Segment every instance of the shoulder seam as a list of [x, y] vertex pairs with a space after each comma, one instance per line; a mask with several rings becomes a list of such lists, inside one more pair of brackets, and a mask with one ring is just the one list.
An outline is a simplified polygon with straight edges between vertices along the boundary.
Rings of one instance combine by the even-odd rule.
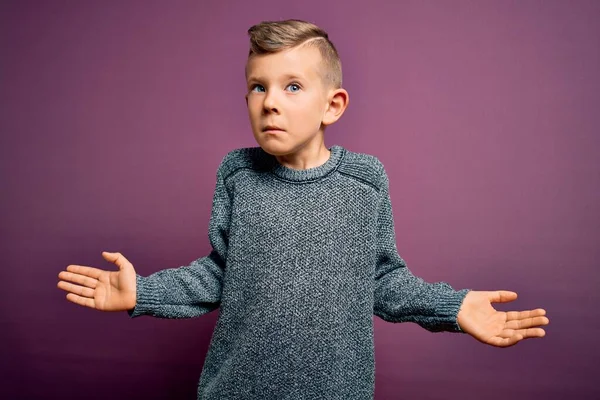
[[342, 166], [337, 170], [341, 174], [371, 187], [379, 192], [383, 189], [385, 170], [380, 160], [376, 156], [368, 154], [349, 152], [349, 156], [343, 166]]
[[381, 189], [378, 186], [371, 182], [367, 180], [345, 172], [338, 170], [339, 173], [349, 178], [367, 185], [371, 187], [377, 191], [379, 193]]
[[238, 172], [244, 169], [252, 170], [253, 171], [257, 171], [252, 168], [247, 166], [239, 166], [237, 167], [231, 171], [228, 172], [226, 176], [223, 177], [223, 179], [224, 183], [228, 179], [234, 175]]
[[243, 169], [256, 170], [252, 166], [252, 162], [250, 161], [253, 155], [258, 149], [254, 147], [244, 148], [234, 149], [224, 156], [219, 167], [219, 172], [222, 176], [223, 182], [230, 178], [238, 172]]

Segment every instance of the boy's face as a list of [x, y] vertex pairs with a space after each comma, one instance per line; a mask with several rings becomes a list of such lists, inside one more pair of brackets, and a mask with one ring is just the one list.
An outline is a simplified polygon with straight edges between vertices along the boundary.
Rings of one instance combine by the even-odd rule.
[[248, 60], [246, 71], [248, 90], [246, 97], [250, 121], [254, 136], [259, 145], [268, 153], [277, 156], [297, 154], [304, 149], [323, 146], [323, 118], [328, 108], [329, 100], [329, 92], [322, 79], [323, 73], [320, 52], [316, 47], [302, 46], [272, 54], [254, 55]]

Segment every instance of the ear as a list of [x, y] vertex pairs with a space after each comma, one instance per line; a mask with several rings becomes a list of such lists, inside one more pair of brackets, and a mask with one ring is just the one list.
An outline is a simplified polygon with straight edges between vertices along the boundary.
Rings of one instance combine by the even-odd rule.
[[348, 92], [344, 89], [339, 89], [333, 90], [329, 93], [328, 98], [328, 105], [323, 118], [322, 124], [326, 126], [332, 124], [338, 120], [343, 114], [349, 103], [349, 96]]

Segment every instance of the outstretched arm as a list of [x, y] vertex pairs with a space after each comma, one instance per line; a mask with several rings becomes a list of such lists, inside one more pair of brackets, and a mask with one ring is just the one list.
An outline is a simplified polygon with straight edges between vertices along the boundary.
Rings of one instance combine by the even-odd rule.
[[225, 158], [217, 171], [217, 181], [213, 199], [209, 229], [209, 238], [213, 249], [209, 255], [193, 261], [190, 265], [159, 271], [146, 277], [137, 276], [137, 298], [136, 307], [129, 313], [133, 318], [144, 314], [162, 318], [187, 318], [199, 316], [215, 309], [220, 305], [221, 292], [227, 254], [230, 223], [231, 201], [225, 183], [224, 168]]
[[60, 273], [58, 287], [68, 292], [67, 299], [77, 304], [104, 311], [128, 311], [130, 316], [149, 315], [164, 318], [188, 318], [198, 316], [216, 309], [220, 305], [221, 290], [227, 252], [231, 203], [224, 181], [223, 171], [224, 159], [217, 173], [217, 182], [214, 195], [209, 230], [209, 238], [213, 249], [208, 256], [197, 259], [187, 266], [162, 270], [145, 277], [136, 274], [132, 264], [120, 253], [103, 253], [103, 258], [119, 266], [119, 271], [107, 271], [97, 268], [75, 265], [68, 266], [66, 270]]
[[470, 291], [465, 298], [458, 314], [458, 323], [463, 331], [483, 343], [499, 347], [506, 347], [514, 345], [522, 340], [530, 338], [540, 338], [545, 336], [545, 330], [540, 327], [549, 324], [545, 309], [539, 309], [524, 311], [501, 312], [494, 309], [491, 303], [503, 303], [512, 301], [517, 298], [517, 293], [509, 291]]
[[429, 283], [411, 273], [397, 251], [387, 175], [381, 166], [380, 202], [378, 218], [378, 238], [374, 312], [384, 320], [392, 322], [414, 322], [431, 331], [453, 331], [466, 333], [483, 343], [499, 347], [511, 346], [525, 339], [546, 336], [543, 327], [549, 323], [545, 309], [506, 312], [496, 311], [491, 304], [497, 302], [509, 302], [517, 299], [517, 294], [509, 291], [493, 291], [455, 290], [445, 282]]
[[189, 265], [159, 271], [146, 277], [137, 275], [137, 297], [136, 306], [128, 312], [131, 317], [137, 317], [143, 315], [149, 315], [161, 318], [187, 318], [196, 317], [214, 310], [219, 306], [220, 302], [223, 271], [224, 267], [220, 257], [214, 249], [209, 256], [195, 260]]
[[375, 301], [374, 314], [389, 322], [413, 322], [432, 332], [447, 331], [459, 332], [460, 328], [456, 320], [459, 309], [469, 290], [455, 290], [448, 284], [443, 282], [431, 283], [413, 275], [397, 251], [389, 188], [388, 176], [380, 164], [379, 201], [377, 220], [377, 237], [375, 283]]

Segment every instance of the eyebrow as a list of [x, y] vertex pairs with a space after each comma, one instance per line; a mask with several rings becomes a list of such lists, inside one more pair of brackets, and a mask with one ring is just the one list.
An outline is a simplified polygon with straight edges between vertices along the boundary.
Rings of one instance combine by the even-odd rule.
[[[284, 81], [285, 80], [295, 80], [293, 79], [300, 80], [306, 80], [306, 79], [303, 75], [295, 74], [287, 74], [282, 77]], [[247, 81], [250, 82], [256, 81], [257, 82], [261, 82], [265, 81], [265, 79], [259, 76], [252, 76], [248, 77]]]

